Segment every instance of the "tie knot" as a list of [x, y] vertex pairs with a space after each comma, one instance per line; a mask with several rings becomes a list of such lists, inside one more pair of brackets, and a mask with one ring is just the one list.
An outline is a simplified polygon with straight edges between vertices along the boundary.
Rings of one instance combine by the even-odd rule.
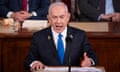
[[60, 39], [62, 36], [62, 34], [60, 32], [58, 36]]

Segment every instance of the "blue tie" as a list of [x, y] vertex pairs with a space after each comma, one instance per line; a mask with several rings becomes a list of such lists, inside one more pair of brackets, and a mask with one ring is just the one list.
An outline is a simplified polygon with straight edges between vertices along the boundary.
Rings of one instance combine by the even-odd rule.
[[58, 36], [58, 44], [57, 42], [58, 46], [57, 49], [58, 47], [58, 54], [61, 64], [63, 64], [64, 56], [64, 47], [62, 39], [62, 35], [60, 33]]

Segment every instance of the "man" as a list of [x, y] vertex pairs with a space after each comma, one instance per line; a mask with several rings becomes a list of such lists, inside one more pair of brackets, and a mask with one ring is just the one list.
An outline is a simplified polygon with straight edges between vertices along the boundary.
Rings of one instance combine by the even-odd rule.
[[[89, 44], [84, 31], [77, 29], [71, 27], [67, 25], [69, 21], [70, 17], [70, 12], [69, 14], [67, 6], [64, 3], [60, 2], [56, 2], [50, 5], [47, 17], [51, 26], [47, 28], [37, 32], [33, 35], [32, 41], [29, 54], [28, 55], [25, 62], [25, 66], [26, 68], [31, 70], [32, 71], [38, 69], [44, 68], [46, 66], [68, 66], [69, 64], [69, 58], [70, 56], [70, 60], [71, 66], [84, 66], [82, 67], [96, 65], [97, 63], [96, 55], [95, 54]], [[62, 52], [61, 55], [57, 54], [59, 53], [59, 43], [56, 42], [59, 42], [59, 38], [58, 35], [61, 34], [62, 34], [62, 38], [64, 47], [63, 62], [62, 62], [60, 57], [59, 56], [62, 56]], [[61, 44], [60, 46], [62, 46]]]
[[[3, 17], [8, 18], [12, 18], [19, 21], [24, 21], [26, 19], [46, 19], [47, 12], [49, 4], [50, 4], [50, 0], [26, 0], [25, 2], [21, 2], [24, 0], [0, 0], [0, 16]], [[24, 7], [23, 5], [24, 3]]]
[[77, 17], [78, 19], [77, 7], [78, 1], [76, 0], [55, 0], [52, 2], [60, 2], [60, 1], [65, 3], [67, 5], [68, 9], [71, 14], [71, 20], [69, 21], [77, 21], [78, 20]]
[[[80, 21], [109, 21], [116, 22], [120, 22], [120, 0], [105, 0], [105, 2], [101, 3], [103, 2], [99, 2], [104, 0], [79, 0], [78, 6], [79, 4], [80, 13], [81, 13], [79, 17]], [[104, 9], [104, 13], [103, 11]]]

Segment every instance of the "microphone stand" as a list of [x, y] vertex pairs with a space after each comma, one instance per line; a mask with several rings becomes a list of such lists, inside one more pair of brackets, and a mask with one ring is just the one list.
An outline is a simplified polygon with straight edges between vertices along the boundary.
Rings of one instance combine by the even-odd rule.
[[68, 51], [68, 56], [69, 54], [68, 61], [68, 72], [71, 72], [71, 58], [70, 51], [72, 39], [72, 37], [68, 36], [66, 39], [66, 41], [68, 45], [69, 50]]
[[71, 72], [71, 61], [70, 52], [69, 54], [69, 58], [68, 62], [69, 62], [68, 68], [68, 72]]

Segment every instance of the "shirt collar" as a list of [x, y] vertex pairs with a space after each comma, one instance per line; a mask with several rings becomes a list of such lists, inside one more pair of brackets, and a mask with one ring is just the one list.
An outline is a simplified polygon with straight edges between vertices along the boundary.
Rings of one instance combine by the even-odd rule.
[[[61, 33], [64, 39], [65, 37], [66, 39], [67, 33], [67, 28], [66, 26], [63, 32], [61, 32]], [[57, 38], [59, 33], [55, 32], [56, 31], [52, 28], [54, 27], [51, 27], [52, 33], [55, 38]]]

